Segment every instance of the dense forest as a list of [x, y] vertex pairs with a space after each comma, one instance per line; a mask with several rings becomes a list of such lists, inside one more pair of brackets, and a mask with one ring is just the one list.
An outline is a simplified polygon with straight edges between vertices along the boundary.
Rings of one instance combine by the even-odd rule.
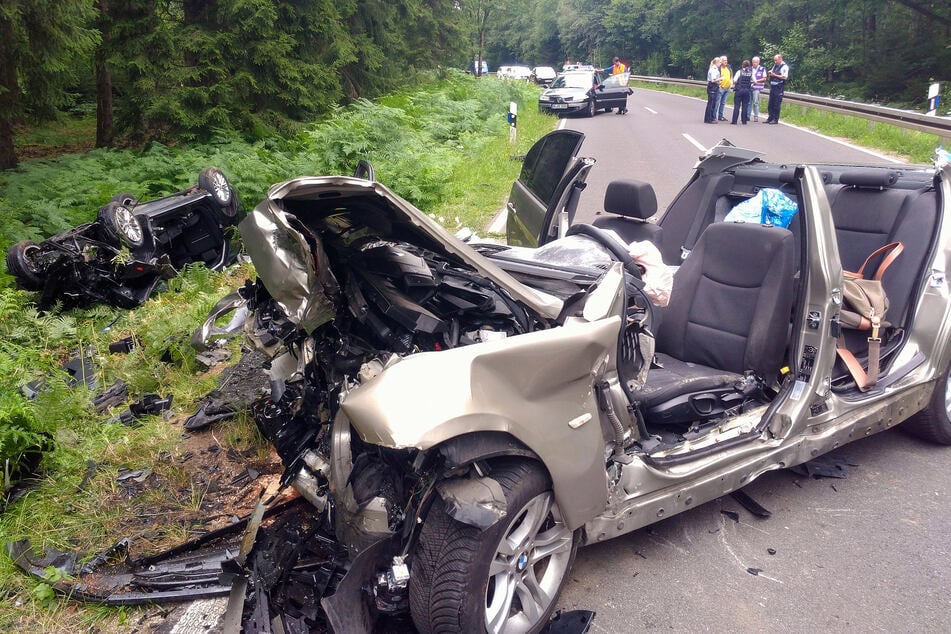
[[375, 96], [419, 79], [420, 74], [488, 59], [491, 67], [512, 62], [545, 65], [580, 59], [605, 64], [614, 54], [629, 62], [636, 73], [688, 77], [702, 74], [712, 56], [726, 53], [733, 60], [782, 52], [792, 67], [792, 87], [799, 91], [921, 107], [929, 81], [951, 79], [951, 9], [946, 0], [779, 0], [512, 0], [275, 0], [4, 0], [0, 7], [0, 169], [17, 166], [14, 135], [21, 126], [66, 115], [96, 112], [96, 146], [137, 145], [149, 141], [200, 141], [219, 131], [236, 131], [250, 139], [288, 132], [351, 99]]

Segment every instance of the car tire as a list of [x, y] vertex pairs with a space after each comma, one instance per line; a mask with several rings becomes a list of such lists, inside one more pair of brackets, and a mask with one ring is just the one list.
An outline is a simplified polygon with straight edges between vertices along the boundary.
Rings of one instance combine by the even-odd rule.
[[8, 272], [16, 279], [18, 284], [24, 289], [34, 291], [43, 289], [45, 278], [42, 270], [38, 266], [35, 257], [39, 252], [39, 248], [33, 241], [25, 240], [13, 245], [8, 251], [6, 261]]
[[596, 113], [597, 109], [595, 100], [592, 97], [588, 102], [585, 113], [587, 117], [594, 117]]
[[231, 218], [237, 216], [237, 197], [233, 188], [221, 170], [215, 167], [208, 167], [200, 171], [198, 179], [198, 187], [210, 193], [218, 210], [226, 217]]
[[375, 181], [375, 171], [371, 163], [365, 160], [360, 160], [357, 165], [354, 172], [354, 177], [373, 182]]
[[906, 421], [902, 428], [913, 435], [936, 444], [951, 446], [951, 379], [949, 379], [949, 370], [946, 370], [939, 378], [927, 407], [914, 415]]
[[139, 204], [138, 199], [132, 194], [124, 192], [115, 195], [110, 198], [110, 202], [118, 203], [130, 208], [133, 208]]
[[[418, 631], [423, 634], [517, 631], [538, 632], [547, 622], [576, 555], [579, 531], [571, 531], [563, 523], [547, 474], [537, 462], [521, 459], [498, 461], [488, 475], [498, 482], [505, 494], [507, 513], [500, 521], [485, 530], [459, 522], [449, 516], [442, 501], [437, 498], [427, 514], [412, 559], [409, 589], [411, 614]], [[540, 541], [548, 547], [541, 553], [535, 548]], [[531, 557], [540, 554], [540, 558], [532, 563]], [[527, 608], [522, 601], [531, 601]]]
[[121, 244], [132, 248], [136, 248], [143, 245], [145, 240], [144, 231], [138, 218], [134, 215], [129, 207], [119, 202], [111, 202], [99, 210], [98, 220], [107, 240], [115, 244]]

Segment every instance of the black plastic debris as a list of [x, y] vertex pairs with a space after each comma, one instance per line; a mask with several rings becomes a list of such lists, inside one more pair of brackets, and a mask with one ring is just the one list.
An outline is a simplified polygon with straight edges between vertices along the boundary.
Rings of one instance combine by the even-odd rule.
[[731, 493], [731, 497], [748, 511], [757, 517], [765, 519], [771, 517], [771, 512], [763, 507], [755, 500], [742, 490], [738, 490]]
[[754, 576], [758, 576], [763, 570], [758, 568], [750, 567], [745, 570], [749, 573]]
[[116, 379], [116, 381], [107, 389], [93, 397], [92, 402], [98, 413], [104, 413], [109, 409], [125, 402], [128, 398], [128, 387], [126, 383], [120, 379]]
[[838, 452], [831, 453], [820, 456], [808, 462], [790, 468], [790, 470], [798, 474], [816, 479], [821, 478], [829, 478], [844, 479], [848, 477], [849, 468], [857, 467], [859, 465], [853, 463], [845, 456]]
[[[65, 382], [68, 387], [73, 388], [83, 385], [91, 390], [95, 390], [98, 385], [96, 377], [96, 368], [90, 355], [94, 353], [94, 349], [88, 349], [84, 356], [78, 356], [71, 359], [60, 368], [66, 375]], [[37, 379], [24, 385], [20, 388], [23, 395], [29, 399], [34, 399], [44, 387], [46, 379]]]
[[735, 522], [739, 523], [739, 513], [735, 511], [729, 510], [721, 510], [720, 513], [725, 516], [731, 519]]
[[107, 422], [112, 423], [120, 422], [126, 425], [135, 425], [141, 417], [153, 414], [157, 414], [170, 409], [172, 404], [172, 394], [164, 398], [157, 394], [150, 393], [145, 395], [140, 399], [130, 404], [128, 410], [113, 417]]
[[134, 335], [130, 335], [130, 336], [120, 339], [109, 344], [108, 349], [110, 353], [119, 354], [127, 354], [137, 347], [139, 345], [137, 340]]
[[259, 472], [253, 468], [249, 467], [243, 471], [231, 480], [231, 485], [234, 486], [242, 487], [255, 480], [260, 476]]
[[770, 555], [776, 555], [777, 552], [776, 549], [772, 548], [767, 548], [767, 553]]
[[219, 378], [219, 387], [205, 395], [200, 401], [196, 411], [184, 421], [185, 429], [191, 431], [205, 428], [214, 423], [234, 417], [239, 412], [248, 410], [252, 403], [268, 392], [268, 376], [260, 370], [269, 359], [263, 354], [257, 351], [246, 351], [237, 363], [225, 369]]
[[194, 430], [203, 429], [215, 422], [232, 418], [238, 414], [229, 404], [219, 401], [211, 401], [201, 407], [184, 421], [183, 427], [188, 430]]
[[554, 616], [541, 630], [539, 634], [583, 634], [588, 632], [596, 614], [594, 611], [586, 610], [573, 610], [569, 611], [558, 611]]

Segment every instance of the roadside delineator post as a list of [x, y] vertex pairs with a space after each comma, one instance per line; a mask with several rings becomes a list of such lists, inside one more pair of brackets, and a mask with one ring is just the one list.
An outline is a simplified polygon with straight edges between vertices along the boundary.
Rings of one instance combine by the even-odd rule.
[[509, 124], [510, 155], [514, 155], [514, 151], [516, 142], [517, 130], [517, 102], [510, 102], [509, 107], [509, 111], [507, 116], [507, 120]]
[[937, 82], [930, 84], [928, 91], [928, 106], [926, 116], [936, 116], [940, 101], [940, 84]]

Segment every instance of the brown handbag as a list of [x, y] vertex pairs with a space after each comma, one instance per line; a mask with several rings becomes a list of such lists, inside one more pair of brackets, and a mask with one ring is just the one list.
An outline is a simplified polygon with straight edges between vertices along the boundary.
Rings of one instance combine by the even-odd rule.
[[[903, 251], [902, 242], [892, 242], [872, 252], [865, 260], [857, 272], [844, 271], [843, 305], [839, 317], [841, 325], [847, 328], [870, 331], [868, 339], [868, 368], [867, 372], [845, 345], [844, 337], [840, 335], [837, 346], [837, 353], [845, 364], [860, 390], [865, 391], [877, 383], [880, 369], [880, 349], [881, 343], [880, 330], [891, 325], [884, 317], [889, 305], [881, 280], [885, 271]], [[880, 255], [885, 255], [872, 279], [865, 279], [864, 273], [869, 261]]]

